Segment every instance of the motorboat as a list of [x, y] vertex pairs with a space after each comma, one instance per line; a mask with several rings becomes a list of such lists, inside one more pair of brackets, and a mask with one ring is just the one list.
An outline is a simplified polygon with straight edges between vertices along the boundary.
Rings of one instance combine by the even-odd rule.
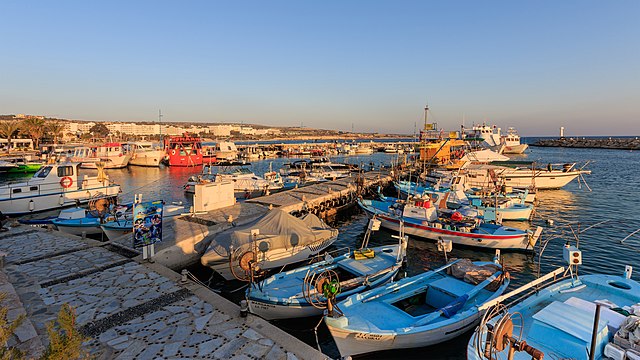
[[165, 151], [161, 147], [157, 147], [154, 143], [146, 141], [140, 141], [138, 142], [132, 142], [125, 144], [130, 150], [131, 158], [129, 161], [129, 165], [152, 167], [158, 167], [165, 156]]
[[469, 186], [486, 187], [494, 187], [502, 185], [514, 188], [526, 189], [533, 188], [541, 190], [550, 189], [558, 189], [563, 187], [573, 180], [591, 172], [582, 168], [576, 168], [576, 163], [553, 164], [549, 164], [544, 168], [535, 167], [532, 163], [530, 167], [518, 162], [512, 166], [503, 166], [507, 164], [505, 163], [499, 165], [489, 164], [471, 164], [465, 167], [462, 173], [466, 176], [466, 182]]
[[507, 135], [502, 138], [504, 145], [503, 154], [522, 154], [528, 149], [528, 144], [522, 144], [521, 139], [518, 133], [515, 128], [509, 127], [507, 131]]
[[182, 136], [174, 136], [164, 139], [164, 146], [166, 154], [165, 157], [169, 166], [186, 167], [191, 167], [203, 165], [202, 143], [200, 137], [185, 134]]
[[217, 235], [212, 241], [201, 258], [202, 265], [209, 267], [228, 280], [236, 279], [250, 281], [249, 273], [259, 270], [266, 271], [276, 268], [280, 268], [286, 265], [298, 263], [318, 254], [332, 244], [337, 239], [338, 231], [330, 227], [316, 216], [309, 213], [301, 218], [297, 218], [280, 209], [272, 209], [263, 217], [244, 226], [230, 229]]
[[116, 197], [120, 192], [120, 186], [112, 183], [100, 167], [97, 176], [78, 176], [80, 163], [60, 163], [45, 165], [34, 174], [32, 178], [25, 182], [8, 184], [0, 186], [0, 211], [7, 215], [17, 215], [67, 207], [97, 199]]
[[[307, 317], [321, 315], [327, 300], [321, 288], [328, 280], [335, 280], [337, 285], [340, 289], [339, 293], [333, 301], [339, 301], [353, 294], [380, 286], [392, 280], [401, 268], [406, 254], [407, 238], [399, 237], [399, 244], [368, 248], [367, 244], [363, 243], [363, 247], [357, 250], [342, 249], [342, 254], [334, 257], [328, 252], [320, 261], [276, 274], [263, 280], [252, 283], [246, 292], [249, 311], [268, 320]], [[365, 239], [366, 243], [372, 231], [379, 229], [379, 221], [371, 218]]]
[[446, 198], [438, 199], [434, 202], [440, 203], [437, 209], [432, 199], [428, 198], [415, 198], [404, 201], [398, 201], [398, 199], [376, 200], [359, 199], [357, 204], [370, 216], [375, 216], [382, 221], [382, 226], [393, 231], [398, 231], [400, 224], [404, 223], [405, 233], [415, 236], [436, 241], [441, 239], [450, 241], [454, 244], [484, 248], [532, 251], [542, 231], [540, 226], [534, 232], [501, 225], [495, 213], [489, 209], [485, 210], [482, 218], [478, 218], [478, 213], [474, 211], [466, 214], [460, 211], [446, 210]]
[[623, 275], [594, 274], [578, 276], [577, 267], [582, 264], [582, 253], [577, 247], [567, 243], [563, 249], [563, 258], [568, 268], [561, 267], [542, 277], [484, 304], [479, 308], [486, 312], [467, 346], [467, 359], [473, 360], [492, 359], [613, 359], [640, 359], [640, 283], [631, 279], [632, 268], [627, 266]]
[[458, 259], [450, 262], [442, 267], [361, 293], [350, 296], [336, 305], [333, 314], [326, 313], [324, 319], [342, 357], [387, 350], [422, 347], [437, 344], [457, 337], [472, 329], [479, 323], [482, 313], [479, 306], [501, 295], [509, 285], [509, 275], [498, 262], [472, 262], [467, 259]]
[[185, 192], [190, 193], [195, 193], [195, 185], [205, 183], [220, 181], [231, 181], [234, 185], [234, 191], [237, 197], [249, 198], [269, 192], [275, 192], [283, 189], [284, 185], [279, 174], [274, 172], [269, 172], [265, 174], [269, 179], [258, 176], [245, 166], [233, 166], [223, 167], [214, 173], [211, 166], [204, 166], [202, 174], [190, 177], [184, 187]]
[[216, 159], [219, 160], [234, 161], [238, 159], [238, 150], [234, 142], [227, 141], [221, 141], [215, 144]]
[[118, 169], [127, 167], [130, 159], [131, 155], [124, 147], [122, 143], [113, 142], [111, 143], [106, 143], [100, 146], [84, 147], [79, 147], [75, 149], [71, 161], [76, 162], [80, 162], [82, 168], [96, 169], [99, 163], [103, 163], [102, 167], [105, 169]]

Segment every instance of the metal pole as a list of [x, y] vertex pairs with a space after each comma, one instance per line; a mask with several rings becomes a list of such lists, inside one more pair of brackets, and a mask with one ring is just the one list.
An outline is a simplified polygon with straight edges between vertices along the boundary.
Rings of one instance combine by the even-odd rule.
[[595, 358], [596, 341], [598, 332], [598, 327], [600, 314], [601, 304], [597, 303], [596, 304], [594, 322], [591, 339], [590, 351], [589, 356], [589, 360], [594, 360]]

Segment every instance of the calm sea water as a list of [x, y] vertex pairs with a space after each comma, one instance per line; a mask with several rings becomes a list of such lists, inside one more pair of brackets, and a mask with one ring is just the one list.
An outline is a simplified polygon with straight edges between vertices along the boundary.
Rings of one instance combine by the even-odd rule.
[[[607, 221], [580, 234], [580, 247], [583, 252], [583, 266], [579, 268], [580, 273], [599, 273], [622, 274], [626, 265], [632, 265], [635, 270], [633, 278], [640, 281], [640, 234], [631, 237], [621, 244], [621, 240], [640, 227], [640, 197], [637, 190], [640, 185], [640, 152], [623, 151], [619, 150], [544, 148], [533, 147], [525, 155], [514, 157], [521, 160], [534, 160], [542, 163], [589, 162], [585, 169], [592, 170], [592, 174], [584, 176], [590, 189], [574, 181], [561, 190], [541, 191], [535, 218], [531, 224], [514, 222], [506, 224], [519, 227], [544, 226], [543, 240], [552, 238], [542, 257], [542, 274], [562, 265], [562, 247], [565, 241], [575, 239], [567, 223], [573, 224], [573, 230], [577, 232], [599, 222]], [[123, 187], [122, 201], [131, 201], [135, 193], [141, 193], [146, 200], [163, 199], [167, 201], [181, 201], [190, 206], [190, 199], [183, 191], [182, 186], [190, 176], [199, 172], [200, 168], [153, 168], [132, 167], [121, 170], [108, 170], [109, 176]], [[368, 358], [410, 358], [463, 359], [470, 333], [455, 340], [429, 348], [377, 354]], [[443, 264], [444, 258], [437, 252], [434, 244], [421, 240], [411, 239], [409, 244], [407, 274], [413, 275]], [[332, 224], [341, 231], [335, 247], [354, 247], [360, 244], [367, 221], [366, 216], [356, 209], [340, 216]], [[512, 277], [512, 288], [534, 280], [537, 269], [538, 257], [532, 254], [514, 253], [503, 253], [504, 262]], [[316, 341], [312, 330], [318, 319], [299, 321], [284, 321], [276, 324], [315, 347]], [[396, 154], [376, 153], [366, 156], [335, 157], [331, 159], [358, 164], [387, 164], [398, 159]], [[318, 336], [323, 352], [332, 357], [340, 357], [325, 327], [320, 325]], [[454, 249], [449, 257], [467, 257], [473, 260], [490, 260], [494, 253], [467, 249]], [[252, 163], [252, 168], [257, 175], [269, 170], [270, 164], [274, 170], [293, 159], [271, 159]], [[380, 231], [372, 236], [371, 245], [375, 245], [394, 242], [390, 232]], [[554, 220], [554, 226], [549, 226], [547, 220]]]

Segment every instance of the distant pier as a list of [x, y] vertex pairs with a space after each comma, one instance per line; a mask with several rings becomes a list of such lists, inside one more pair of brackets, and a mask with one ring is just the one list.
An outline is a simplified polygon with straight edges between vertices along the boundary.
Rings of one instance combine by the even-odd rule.
[[638, 137], [632, 138], [616, 138], [612, 137], [608, 138], [564, 138], [539, 140], [530, 146], [551, 147], [584, 148], [618, 149], [621, 150], [640, 150], [640, 140]]

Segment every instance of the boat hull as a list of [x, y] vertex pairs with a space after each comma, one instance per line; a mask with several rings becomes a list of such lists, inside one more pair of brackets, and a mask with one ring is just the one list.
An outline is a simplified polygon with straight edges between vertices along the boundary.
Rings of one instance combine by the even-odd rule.
[[344, 329], [338, 326], [337, 322], [344, 321], [340, 318], [336, 319], [329, 317], [325, 317], [325, 322], [340, 352], [343, 357], [354, 355], [394, 349], [414, 348], [434, 345], [454, 338], [474, 328], [480, 322], [480, 316], [477, 312], [475, 315], [447, 325], [429, 330], [403, 334], [388, 332], [390, 333], [377, 333], [355, 332]]
[[74, 206], [78, 203], [86, 203], [99, 197], [113, 197], [118, 195], [121, 188], [117, 185], [109, 185], [107, 186], [67, 191], [53, 191], [49, 193], [41, 194], [32, 194], [24, 193], [25, 196], [0, 199], [0, 211], [7, 215], [20, 215]]
[[523, 154], [528, 148], [528, 144], [519, 144], [517, 145], [506, 145], [503, 150], [503, 154]]
[[[506, 171], [498, 174], [501, 181], [504, 181], [505, 186], [522, 189], [534, 188], [542, 190], [549, 189], [558, 189], [563, 187], [583, 173], [579, 171], [563, 172], [554, 172], [536, 171], [535, 174], [530, 170], [518, 170], [516, 171]], [[466, 176], [466, 183], [471, 186], [483, 187], [492, 182], [484, 171], [472, 171], [470, 176]]]
[[140, 153], [134, 153], [129, 161], [130, 165], [138, 166], [153, 167], [159, 167], [160, 163], [164, 156], [164, 151], [160, 150], [156, 151], [151, 151]]
[[[408, 221], [404, 221], [404, 230], [406, 234], [434, 241], [443, 240], [449, 240], [454, 244], [466, 246], [493, 249], [522, 250], [533, 250], [533, 246], [530, 243], [528, 233], [523, 233], [515, 235], [493, 235], [474, 233], [459, 232], [446, 229], [441, 229], [414, 223]], [[361, 206], [369, 216], [376, 214], [376, 218], [380, 220], [383, 227], [393, 231], [399, 231], [400, 223], [400, 219], [378, 212], [376, 212], [366, 206]]]
[[[267, 320], [271, 320], [299, 318], [323, 315], [323, 310], [317, 308], [306, 302], [291, 303], [287, 304], [279, 302], [271, 302], [259, 301], [250, 297], [248, 303], [250, 312], [259, 316]], [[399, 269], [397, 268], [378, 279], [369, 286], [372, 288], [384, 284], [388, 282], [395, 277]], [[341, 301], [353, 293], [354, 292], [346, 292], [343, 296], [339, 296], [336, 300]]]
[[[121, 156], [111, 156], [100, 160], [104, 163], [104, 169], [118, 169], [127, 167], [129, 163], [131, 156], [130, 154], [125, 154]], [[93, 169], [97, 169], [97, 162], [83, 162], [80, 166], [82, 168]]]

